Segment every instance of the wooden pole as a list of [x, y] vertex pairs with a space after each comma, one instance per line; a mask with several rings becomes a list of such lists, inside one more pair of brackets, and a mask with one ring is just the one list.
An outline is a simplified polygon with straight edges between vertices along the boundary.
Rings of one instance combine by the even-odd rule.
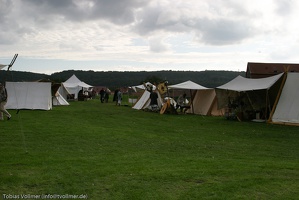
[[192, 90], [190, 88], [190, 93], [191, 99], [190, 97], [192, 108], [192, 114], [194, 114], [193, 100]]

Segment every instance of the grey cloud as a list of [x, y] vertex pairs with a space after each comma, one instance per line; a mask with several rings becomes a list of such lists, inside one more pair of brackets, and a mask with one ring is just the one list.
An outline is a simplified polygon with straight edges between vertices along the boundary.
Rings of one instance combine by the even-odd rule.
[[[146, 8], [141, 12], [137, 14], [137, 22], [135, 28], [134, 26], [134, 30], [138, 33], [142, 35], [147, 35], [157, 31], [174, 32], [184, 32], [188, 31], [190, 27], [189, 28], [188, 23], [185, 22], [189, 20], [188, 19], [184, 19], [184, 16], [179, 16], [176, 18], [171, 18], [171, 17], [167, 20], [162, 19], [160, 18], [164, 17], [164, 11], [168, 8], [158, 7], [149, 7], [151, 8]], [[178, 12], [177, 15], [179, 15]], [[175, 13], [170, 13], [173, 14]]]
[[102, 18], [107, 19], [113, 23], [118, 24], [126, 24], [133, 23], [135, 20], [135, 10], [139, 8], [146, 5], [148, 1], [134, 0], [108, 0], [110, 1], [102, 0], [101, 0], [93, 2], [95, 3], [93, 7], [91, 16], [96, 19], [98, 18]]
[[238, 43], [247, 38], [252, 36], [253, 32], [248, 22], [231, 20], [219, 19], [217, 20], [203, 19], [198, 21], [198, 29], [197, 31], [201, 37], [201, 41], [208, 44], [215, 45], [222, 45], [233, 44]]
[[142, 6], [147, 4], [147, 2], [140, 0], [83, 0], [19, 0], [14, 1], [8, 0], [0, 0], [1, 5], [0, 10], [0, 24], [1, 28], [0, 33], [0, 43], [13, 43], [16, 39], [20, 38], [26, 34], [30, 33], [34, 30], [39, 30], [55, 28], [65, 23], [81, 23], [87, 21], [107, 21], [113, 24], [120, 25], [125, 25], [133, 23], [135, 20], [135, 10]]
[[253, 32], [252, 29], [251, 24], [246, 21], [241, 21], [229, 19], [206, 19], [208, 18], [200, 19], [194, 19], [182, 18], [175, 22], [173, 21], [166, 24], [157, 24], [158, 14], [159, 13], [151, 12], [151, 16], [144, 17], [144, 19], [137, 27], [138, 32], [145, 35], [157, 31], [172, 32], [176, 33], [187, 32], [195, 32], [200, 38], [200, 42], [213, 45], [226, 45], [231, 44], [238, 43], [247, 38], [252, 36]]
[[1, 26], [0, 33], [0, 44], [6, 44], [4, 45], [12, 44], [16, 42], [21, 39], [22, 36], [26, 33], [32, 32], [31, 31], [31, 29], [27, 27], [21, 25], [18, 20], [18, 16], [14, 13], [15, 2], [14, 1], [4, 0], [0, 0], [1, 7], [0, 8], [0, 28]]
[[294, 4], [292, 0], [277, 0], [275, 1], [276, 5], [276, 13], [279, 15], [283, 16], [291, 14], [293, 12], [293, 8], [292, 5]]
[[[201, 42], [214, 45], [222, 45], [238, 43], [251, 36], [252, 32], [251, 24], [247, 21], [241, 21], [246, 18], [248, 14], [242, 4], [231, 1], [224, 5], [212, 4], [211, 2], [211, 7], [215, 7], [217, 13], [230, 13], [230, 17], [224, 16], [216, 16], [212, 19], [205, 18], [205, 16], [198, 16], [191, 7], [190, 12], [193, 12], [190, 16], [188, 12], [181, 12], [180, 7], [176, 7], [170, 8], [166, 6], [149, 6], [150, 1], [138, 0], [42, 0], [18, 0], [14, 1], [4, 0], [0, 0], [2, 6], [4, 4], [7, 9], [0, 8], [0, 23], [1, 27], [0, 34], [0, 42], [12, 42], [17, 38], [29, 33], [36, 29], [50, 29], [60, 26], [66, 22], [73, 23], [81, 23], [87, 21], [97, 21], [99, 25], [103, 21], [107, 21], [118, 26], [128, 25], [132, 28], [131, 30], [141, 35], [149, 35], [157, 33], [196, 33], [199, 37]], [[5, 28], [12, 35], [6, 36], [3, 30]], [[233, 20], [235, 16], [239, 20]], [[11, 11], [16, 13], [10, 13]], [[33, 27], [32, 29], [27, 27]]]
[[24, 0], [23, 3], [26, 3], [28, 9], [36, 10], [39, 14], [44, 15], [51, 17], [59, 16], [64, 18], [67, 20], [75, 22], [90, 20], [107, 20], [115, 24], [128, 24], [134, 22], [135, 19], [134, 14], [135, 9], [147, 4], [146, 2], [139, 0], [88, 0], [84, 1], [68, 0]]

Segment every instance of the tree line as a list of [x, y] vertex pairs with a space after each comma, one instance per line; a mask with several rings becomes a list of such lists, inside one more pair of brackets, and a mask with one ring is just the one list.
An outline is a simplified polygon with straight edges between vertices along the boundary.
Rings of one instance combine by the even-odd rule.
[[238, 75], [245, 76], [245, 71], [238, 72], [234, 71], [213, 71], [209, 70], [203, 71], [146, 71], [123, 72], [117, 71], [90, 71], [74, 70], [70, 70], [59, 72], [54, 73], [50, 75], [37, 73], [16, 71], [7, 72], [1, 69], [0, 74], [0, 82], [11, 81], [17, 82], [22, 81], [50, 81], [58, 83], [66, 81], [69, 78], [74, 74], [82, 81], [90, 85], [97, 86], [105, 86], [112, 89], [114, 88], [121, 87], [138, 85], [148, 81], [154, 83], [158, 83], [164, 81], [168, 81], [169, 85], [180, 83], [185, 81], [190, 80], [203, 86], [211, 88], [214, 88], [226, 83], [238, 76]]

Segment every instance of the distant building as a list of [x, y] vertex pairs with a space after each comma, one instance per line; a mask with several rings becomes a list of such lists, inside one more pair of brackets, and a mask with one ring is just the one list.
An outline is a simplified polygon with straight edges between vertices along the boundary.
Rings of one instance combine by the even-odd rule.
[[248, 62], [247, 66], [246, 77], [247, 78], [263, 78], [275, 75], [281, 73], [285, 72], [288, 69], [289, 72], [299, 72], [299, 64], [281, 63], [258, 63]]

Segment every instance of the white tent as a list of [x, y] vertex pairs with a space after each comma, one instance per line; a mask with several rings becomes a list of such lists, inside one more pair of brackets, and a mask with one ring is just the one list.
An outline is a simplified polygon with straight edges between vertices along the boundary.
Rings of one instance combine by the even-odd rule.
[[71, 93], [69, 94], [73, 94], [75, 95], [75, 99], [77, 99], [78, 98], [78, 94], [81, 89], [88, 90], [86, 89], [90, 88], [94, 86], [89, 85], [84, 82], [83, 82], [80, 80], [74, 75], [72, 75], [69, 79], [64, 82], [63, 83], [64, 87]]
[[[174, 89], [189, 90], [190, 92], [191, 99], [190, 104], [190, 110], [187, 111], [187, 113], [200, 114], [204, 114], [200, 111], [200, 106], [202, 106], [198, 104], [200, 100], [200, 96], [197, 96], [197, 105], [194, 104], [194, 96], [192, 95], [192, 91], [193, 91], [199, 95], [200, 95], [200, 92], [198, 91], [209, 90], [211, 89], [209, 88], [207, 88], [191, 81], [189, 80], [175, 85], [171, 85], [167, 87], [170, 89]], [[197, 107], [197, 112], [195, 112], [195, 108]]]
[[67, 98], [68, 94], [70, 94], [67, 89], [66, 89], [62, 83], [52, 83], [52, 104], [56, 106], [63, 105], [69, 105], [68, 101], [67, 103]]
[[6, 105], [5, 106], [6, 109], [35, 109], [48, 110], [52, 109], [52, 104], [51, 83], [49, 82], [6, 82], [6, 87], [8, 95], [8, 101]]
[[[139, 110], [147, 108], [150, 104], [150, 92], [146, 90], [145, 90], [141, 97], [139, 98], [132, 108], [135, 109]], [[163, 101], [159, 92], [158, 91], [154, 91], [158, 94], [158, 101], [157, 99], [158, 105], [158, 106], [160, 109], [163, 103]]]
[[195, 90], [210, 89], [208, 88], [207, 88], [191, 81], [189, 80], [175, 85], [171, 85], [167, 87], [170, 89], [180, 89]]
[[271, 120], [274, 123], [282, 124], [295, 125], [299, 126], [299, 85], [298, 87], [299, 79], [299, 73], [288, 73], [287, 76], [286, 80], [279, 99], [275, 110]]
[[55, 96], [60, 96], [66, 100], [67, 100], [67, 96], [70, 94], [71, 94], [63, 84], [61, 84], [56, 93]]
[[58, 105], [69, 105], [69, 104], [65, 98], [59, 93], [59, 92], [58, 90], [52, 98], [52, 104], [57, 106]]
[[268, 112], [271, 111], [272, 107], [273, 106], [278, 93], [278, 88], [280, 87], [283, 73], [270, 77], [257, 79], [252, 79], [246, 78], [239, 76], [227, 83], [223, 85], [216, 88], [216, 92], [218, 103], [218, 108], [234, 107], [242, 109], [246, 109], [249, 113], [249, 109], [251, 112], [255, 111], [259, 111], [263, 112], [264, 118], [267, 118]]

